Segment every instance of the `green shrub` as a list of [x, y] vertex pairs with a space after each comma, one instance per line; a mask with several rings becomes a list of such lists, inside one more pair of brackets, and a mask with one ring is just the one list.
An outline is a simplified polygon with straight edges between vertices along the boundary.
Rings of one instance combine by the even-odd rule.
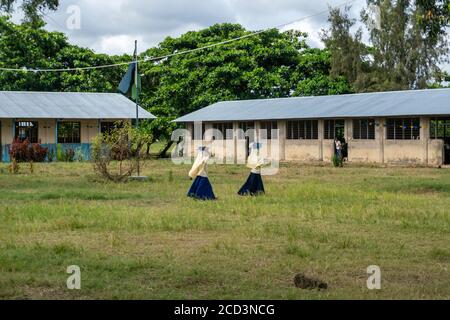
[[341, 167], [343, 165], [343, 161], [341, 157], [339, 157], [336, 155], [334, 155], [332, 159], [332, 162], [335, 167]]

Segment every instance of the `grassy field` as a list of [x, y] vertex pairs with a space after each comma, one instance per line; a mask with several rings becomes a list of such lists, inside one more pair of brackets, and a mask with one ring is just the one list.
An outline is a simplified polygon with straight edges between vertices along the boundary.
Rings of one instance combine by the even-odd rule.
[[[212, 202], [202, 202], [189, 199], [185, 196], [191, 182], [187, 177], [188, 167], [161, 160], [146, 163], [145, 173], [151, 177], [151, 181], [116, 184], [103, 182], [94, 175], [90, 164], [66, 163], [36, 165], [34, 174], [9, 175], [4, 164], [0, 168], [0, 298], [5, 299], [228, 299], [388, 299], [411, 298], [417, 299], [450, 298], [450, 169], [352, 167], [337, 169], [327, 166], [308, 166], [284, 164], [278, 176], [264, 178], [268, 195], [258, 198], [240, 198], [235, 193], [248, 175], [248, 169], [235, 166], [210, 166], [210, 177], [219, 200]], [[328, 290], [305, 290], [294, 287], [293, 278], [299, 272], [328, 282]], [[71, 291], [66, 288], [66, 268], [70, 265], [80, 265], [82, 274], [82, 290]], [[366, 268], [370, 265], [379, 265], [382, 272], [382, 290], [368, 291]]]

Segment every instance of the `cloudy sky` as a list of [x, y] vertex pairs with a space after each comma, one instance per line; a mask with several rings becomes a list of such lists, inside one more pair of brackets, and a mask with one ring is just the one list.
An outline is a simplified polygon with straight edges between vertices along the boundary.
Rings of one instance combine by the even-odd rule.
[[[71, 42], [82, 46], [91, 48], [98, 52], [113, 54], [132, 53], [135, 39], [139, 40], [139, 46], [142, 51], [155, 45], [168, 36], [177, 36], [188, 31], [201, 29], [216, 23], [228, 22], [239, 23], [250, 30], [259, 30], [276, 26], [327, 10], [328, 5], [341, 5], [347, 0], [185, 0], [61, 0], [60, 8], [55, 12], [47, 12], [45, 18], [48, 24], [47, 29], [61, 31], [67, 34]], [[309, 44], [316, 47], [322, 46], [319, 37], [319, 31], [327, 26], [327, 14], [324, 13], [290, 25], [284, 29], [295, 28], [309, 33], [310, 37]], [[79, 8], [81, 19], [81, 29], [70, 30], [67, 26], [67, 20], [71, 21], [73, 5]], [[354, 0], [353, 6], [354, 16], [358, 16], [366, 0]], [[20, 15], [15, 15], [15, 19], [19, 19]]]
[[[213, 24], [226, 22], [239, 23], [249, 30], [260, 30], [277, 26], [306, 17], [309, 18], [288, 25], [281, 30], [296, 29], [309, 33], [308, 43], [314, 47], [323, 47], [319, 35], [321, 30], [328, 27], [327, 18], [328, 6], [336, 6], [351, 2], [351, 15], [357, 19], [367, 0], [209, 0], [61, 0], [59, 9], [55, 12], [45, 12], [45, 19], [47, 23], [47, 29], [61, 31], [68, 35], [71, 42], [84, 47], [88, 47], [100, 53], [116, 54], [133, 53], [135, 39], [139, 41], [139, 51], [143, 51], [157, 44], [168, 36], [176, 37], [190, 30], [198, 30], [209, 26]], [[73, 22], [74, 7], [80, 14], [80, 28], [69, 28], [67, 24]], [[13, 19], [20, 22], [21, 14], [13, 14]], [[442, 67], [450, 72], [450, 63]]]

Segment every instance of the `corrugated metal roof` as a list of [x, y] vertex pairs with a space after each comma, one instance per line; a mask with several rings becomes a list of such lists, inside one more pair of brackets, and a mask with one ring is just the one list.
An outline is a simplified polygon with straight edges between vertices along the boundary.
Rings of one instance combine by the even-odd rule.
[[[41, 119], [45, 118], [68, 119], [134, 119], [136, 115], [136, 110], [135, 103], [124, 96], [120, 94], [112, 93], [82, 93], [50, 92], [22, 92], [0, 91], [0, 118], [20, 118]], [[156, 118], [152, 114], [140, 107], [138, 116], [142, 119], [152, 119]]]
[[352, 94], [328, 96], [283, 98], [220, 102], [184, 116], [175, 120], [175, 122], [226, 121], [269, 120], [294, 119], [346, 118], [365, 117], [446, 115], [450, 115], [450, 89], [431, 89], [427, 90], [417, 90], [375, 93]]

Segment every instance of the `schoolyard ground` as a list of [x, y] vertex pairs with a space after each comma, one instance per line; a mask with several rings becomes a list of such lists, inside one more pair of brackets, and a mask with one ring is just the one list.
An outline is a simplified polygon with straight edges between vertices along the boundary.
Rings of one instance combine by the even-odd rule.
[[[210, 166], [209, 173], [218, 200], [211, 202], [194, 201], [185, 196], [191, 182], [187, 176], [189, 166], [177, 166], [168, 160], [153, 160], [146, 163], [144, 173], [150, 177], [149, 181], [118, 184], [103, 181], [95, 175], [90, 163], [67, 163], [35, 164], [34, 174], [28, 173], [27, 165], [22, 165], [22, 173], [14, 175], [8, 173], [7, 164], [0, 164], [0, 299], [387, 299], [450, 299], [450, 169], [353, 166], [334, 168], [330, 164], [318, 165], [283, 164], [278, 175], [265, 178], [267, 196], [255, 198], [241, 198], [235, 194], [247, 177], [249, 171], [243, 166]], [[296, 288], [292, 279], [299, 273], [319, 279], [329, 284], [326, 290], [307, 290]], [[66, 268], [77, 264], [81, 269], [81, 290], [68, 290]], [[381, 290], [367, 290], [368, 265], [378, 265], [381, 269]]]

